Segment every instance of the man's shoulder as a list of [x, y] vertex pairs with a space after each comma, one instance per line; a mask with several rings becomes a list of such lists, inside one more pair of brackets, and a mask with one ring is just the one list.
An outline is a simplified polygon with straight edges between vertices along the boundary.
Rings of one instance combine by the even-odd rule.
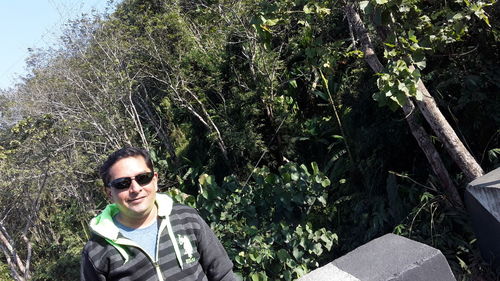
[[84, 250], [89, 250], [93, 249], [97, 247], [101, 248], [103, 247], [107, 247], [109, 244], [104, 238], [94, 233], [92, 233], [91, 236], [84, 246]]
[[86, 255], [91, 259], [100, 259], [104, 257], [104, 256], [111, 255], [118, 253], [119, 252], [113, 253], [115, 252], [112, 245], [111, 245], [102, 237], [94, 233], [93, 232], [91, 236], [83, 248], [82, 254]]
[[[203, 219], [202, 218], [196, 209], [186, 205], [177, 203], [173, 203], [172, 209], [170, 215], [171, 222], [174, 224], [186, 224], [193, 223], [197, 225], [199, 225]], [[198, 228], [199, 226], [195, 227]]]
[[174, 203], [172, 207], [171, 214], [169, 215], [174, 216], [175, 216], [182, 219], [194, 219], [198, 220], [201, 219], [201, 218], [198, 212], [195, 208], [182, 204], [178, 203]]
[[185, 213], [198, 214], [198, 212], [195, 208], [179, 203], [174, 203], [172, 207], [172, 213]]

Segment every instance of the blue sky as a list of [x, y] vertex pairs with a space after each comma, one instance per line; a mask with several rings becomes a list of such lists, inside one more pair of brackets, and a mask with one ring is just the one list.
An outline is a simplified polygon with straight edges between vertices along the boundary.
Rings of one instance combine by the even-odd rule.
[[43, 48], [54, 44], [61, 33], [65, 23], [69, 20], [77, 18], [83, 13], [90, 13], [94, 8], [98, 11], [103, 11], [108, 4], [108, 0], [0, 0], [0, 33], [1, 37], [0, 50], [0, 89], [6, 89], [14, 85], [17, 80], [15, 78], [26, 74], [26, 69], [25, 60], [28, 55], [28, 48]]

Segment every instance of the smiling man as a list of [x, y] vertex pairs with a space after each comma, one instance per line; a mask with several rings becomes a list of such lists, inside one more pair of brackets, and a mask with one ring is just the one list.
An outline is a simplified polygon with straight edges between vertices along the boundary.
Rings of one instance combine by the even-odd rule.
[[111, 154], [100, 169], [100, 174], [106, 188], [106, 192], [112, 203], [90, 222], [92, 237], [86, 244], [82, 253], [81, 266], [81, 280], [177, 280], [232, 281], [236, 279], [232, 269], [233, 265], [224, 249], [212, 231], [195, 210], [183, 205], [173, 203], [172, 199], [166, 195], [157, 193], [158, 174], [154, 172], [153, 165], [148, 152], [139, 148], [123, 148]]

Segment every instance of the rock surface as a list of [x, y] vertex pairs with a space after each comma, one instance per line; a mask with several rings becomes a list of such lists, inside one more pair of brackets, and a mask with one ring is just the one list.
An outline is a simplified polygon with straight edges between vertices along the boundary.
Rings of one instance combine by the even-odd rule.
[[297, 280], [300, 281], [332, 281], [336, 280], [355, 281], [432, 281], [456, 281], [446, 260], [440, 251], [427, 245], [393, 234], [387, 234], [363, 245], [343, 256], [324, 266], [313, 271]]
[[470, 215], [474, 231], [478, 240], [478, 244], [482, 255], [486, 262], [492, 264], [495, 269], [500, 270], [500, 167], [469, 183], [465, 193], [464, 200], [468, 211]]

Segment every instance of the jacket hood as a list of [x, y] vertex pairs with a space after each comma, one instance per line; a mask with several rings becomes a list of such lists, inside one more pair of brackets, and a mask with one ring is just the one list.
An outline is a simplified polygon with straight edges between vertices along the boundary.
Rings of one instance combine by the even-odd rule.
[[[117, 249], [119, 253], [123, 256], [125, 264], [129, 261], [130, 256], [125, 245], [140, 247], [136, 243], [120, 235], [119, 228], [113, 223], [113, 218], [119, 211], [117, 204], [109, 204], [99, 215], [92, 219], [89, 225], [92, 232], [93, 232], [102, 237], [110, 244]], [[158, 217], [162, 218], [162, 224], [160, 225], [159, 232], [166, 226], [170, 237], [173, 242], [174, 248], [178, 262], [182, 269], [183, 263], [179, 249], [178, 244], [173, 233], [172, 227], [170, 223], [169, 216], [171, 212], [173, 204], [173, 200], [168, 195], [162, 194], [156, 194], [155, 204], [157, 205], [158, 211], [157, 209]]]

